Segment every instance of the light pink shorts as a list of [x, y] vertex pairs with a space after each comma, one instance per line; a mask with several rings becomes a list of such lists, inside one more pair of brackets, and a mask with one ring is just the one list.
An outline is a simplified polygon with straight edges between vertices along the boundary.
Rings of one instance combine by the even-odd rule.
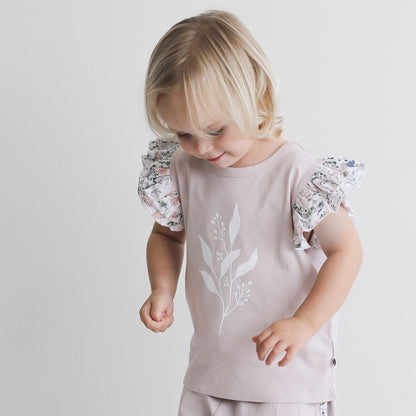
[[268, 403], [246, 402], [218, 398], [201, 394], [184, 389], [182, 395], [179, 408], [179, 416], [335, 416], [335, 409], [334, 402], [311, 404]]

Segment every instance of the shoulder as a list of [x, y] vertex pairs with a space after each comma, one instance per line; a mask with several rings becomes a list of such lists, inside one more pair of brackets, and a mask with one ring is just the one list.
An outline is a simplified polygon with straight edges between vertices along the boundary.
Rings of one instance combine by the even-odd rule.
[[290, 141], [284, 144], [278, 151], [282, 151], [282, 156], [278, 164], [278, 168], [284, 170], [287, 179], [292, 189], [292, 194], [297, 192], [299, 188], [303, 186], [305, 181], [320, 162], [310, 151], [298, 143]]
[[293, 162], [297, 164], [303, 165], [311, 162], [315, 159], [311, 152], [307, 149], [297, 142], [293, 141], [287, 141], [282, 147], [282, 149], [287, 148], [286, 154], [285, 156], [288, 161]]
[[287, 141], [282, 145], [280, 146], [276, 152], [275, 164], [279, 167], [301, 172], [305, 172], [312, 166], [316, 159], [311, 152], [298, 143], [293, 141]]

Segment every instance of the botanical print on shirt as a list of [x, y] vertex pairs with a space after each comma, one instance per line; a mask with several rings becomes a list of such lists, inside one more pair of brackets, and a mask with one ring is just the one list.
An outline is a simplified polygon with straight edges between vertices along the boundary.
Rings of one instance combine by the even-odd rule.
[[258, 258], [257, 248], [254, 249], [249, 259], [245, 261], [235, 268], [233, 268], [234, 262], [238, 261], [242, 249], [234, 248], [234, 244], [240, 230], [241, 222], [237, 202], [227, 231], [222, 215], [217, 212], [211, 221], [213, 226], [214, 240], [213, 248], [207, 244], [203, 237], [199, 236], [201, 244], [202, 255], [208, 270], [200, 270], [201, 275], [208, 290], [220, 298], [222, 312], [221, 320], [219, 324], [219, 335], [221, 335], [224, 319], [235, 311], [238, 306], [243, 306], [248, 300], [250, 296], [250, 287], [253, 282], [243, 279], [256, 265]]

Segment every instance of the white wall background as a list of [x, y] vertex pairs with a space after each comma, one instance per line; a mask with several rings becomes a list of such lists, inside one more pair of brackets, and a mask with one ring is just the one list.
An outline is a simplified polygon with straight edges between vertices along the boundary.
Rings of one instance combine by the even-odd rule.
[[317, 155], [350, 155], [368, 164], [368, 175], [361, 189], [352, 195], [365, 252], [364, 266], [341, 315], [340, 350], [338, 372], [339, 416], [412, 414], [416, 380], [414, 321], [415, 314], [414, 221], [415, 165], [414, 128], [416, 53], [415, 5], [413, 1], [353, 0], [346, 2], [326, 0], [188, 1], [108, 1], [104, 0], [42, 1], [5, 0], [0, 4], [0, 134], [1, 138], [0, 271], [0, 414], [10, 416], [175, 415], [186, 365], [191, 327], [181, 286], [176, 301], [176, 323], [167, 333], [155, 335], [140, 325], [137, 311], [149, 293], [145, 264], [145, 244], [152, 222], [140, 205], [135, 190], [141, 165], [139, 158], [151, 137], [144, 118], [142, 96], [144, 76], [149, 55], [160, 36], [179, 19], [212, 8], [226, 9], [237, 14], [253, 32], [270, 57], [281, 84], [282, 109], [286, 122], [285, 138], [301, 142]]

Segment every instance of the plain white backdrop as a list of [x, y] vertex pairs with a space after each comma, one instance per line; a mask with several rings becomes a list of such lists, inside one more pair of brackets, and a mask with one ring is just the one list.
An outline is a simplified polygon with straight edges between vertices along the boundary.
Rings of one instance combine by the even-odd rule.
[[416, 381], [414, 319], [416, 312], [414, 253], [415, 155], [414, 141], [416, 52], [415, 6], [413, 1], [351, 0], [347, 2], [326, 0], [188, 1], [150, 1], [46, 0], [41, 2], [6, 0], [0, 4], [0, 134], [1, 138], [0, 271], [0, 415], [11, 416], [104, 416], [175, 415], [186, 366], [191, 325], [183, 293], [182, 279], [176, 300], [176, 323], [164, 334], [152, 334], [139, 323], [138, 311], [149, 292], [145, 263], [145, 244], [152, 222], [140, 204], [135, 191], [141, 166], [140, 157], [152, 136], [145, 122], [142, 94], [147, 60], [158, 39], [179, 19], [213, 8], [226, 9], [238, 15], [252, 31], [269, 56], [279, 80], [285, 139], [298, 141], [318, 156], [347, 155], [367, 163], [368, 174], [361, 188], [351, 195], [365, 252], [363, 268], [341, 313], [338, 366], [338, 407], [340, 416], [412, 414]]

